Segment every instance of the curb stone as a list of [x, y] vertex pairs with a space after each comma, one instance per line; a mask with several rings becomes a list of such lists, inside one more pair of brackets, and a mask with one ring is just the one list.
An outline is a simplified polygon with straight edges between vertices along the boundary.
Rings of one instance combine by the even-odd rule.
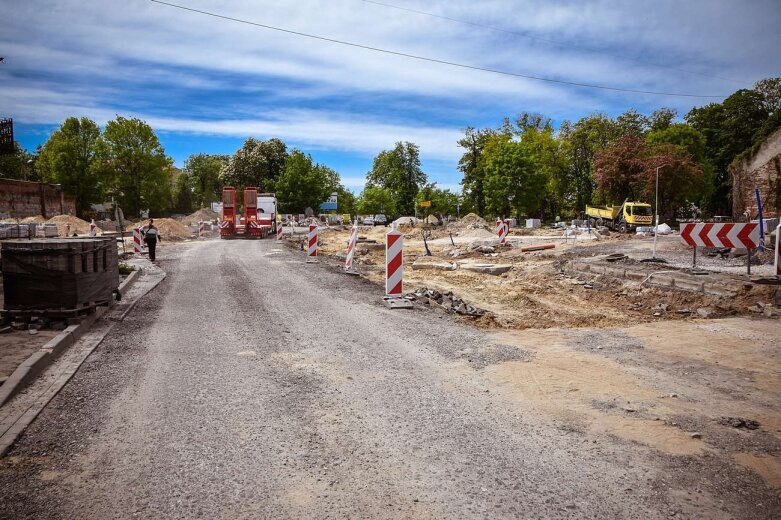
[[[55, 360], [60, 353], [78, 341], [87, 331], [90, 326], [107, 312], [114, 304], [113, 299], [111, 304], [106, 307], [98, 307], [95, 312], [80, 324], [69, 327], [42, 347], [39, 351], [30, 356], [8, 379], [0, 388], [0, 406], [6, 403], [23, 388], [28, 385]], [[6, 431], [0, 435], [0, 457], [4, 456], [11, 448], [19, 437], [47, 404], [65, 385], [80, 367], [83, 362], [101, 343], [113, 326], [110, 326], [99, 339], [74, 366], [69, 367], [56, 377], [56, 382], [51, 386], [56, 386], [53, 391], [48, 391], [42, 402], [37, 407], [33, 405], [16, 417]], [[130, 288], [140, 275], [140, 271], [133, 271], [119, 286], [120, 293]], [[145, 292], [138, 297], [123, 314], [123, 318], [134, 306], [137, 301], [157, 287], [167, 276], [164, 274]], [[11, 381], [18, 374], [18, 381]]]

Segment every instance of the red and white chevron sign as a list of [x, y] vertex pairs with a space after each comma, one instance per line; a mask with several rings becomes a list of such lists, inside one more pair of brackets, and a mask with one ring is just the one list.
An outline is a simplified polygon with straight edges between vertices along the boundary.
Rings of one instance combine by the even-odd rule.
[[698, 247], [714, 247], [755, 249], [759, 247], [759, 227], [758, 223], [688, 223], [681, 224], [680, 233], [681, 241], [688, 245]]
[[386, 236], [386, 296], [402, 297], [403, 289], [403, 234], [395, 229], [391, 229]]

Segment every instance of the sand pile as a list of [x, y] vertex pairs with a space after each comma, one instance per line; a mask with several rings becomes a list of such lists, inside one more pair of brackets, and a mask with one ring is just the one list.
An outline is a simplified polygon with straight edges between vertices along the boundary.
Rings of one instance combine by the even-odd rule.
[[181, 221], [184, 225], [196, 224], [203, 221], [211, 221], [219, 218], [219, 214], [213, 211], [209, 208], [202, 208], [189, 215], [182, 218]]
[[43, 223], [47, 221], [42, 215], [37, 215], [35, 216], [27, 217], [18, 219], [14, 218], [8, 218], [0, 219], [0, 222], [5, 223], [11, 223], [15, 224], [18, 223], [22, 224], [29, 223]]
[[490, 226], [484, 219], [474, 213], [470, 213], [458, 221], [449, 225], [449, 227], [457, 229], [481, 229], [490, 230]]
[[[70, 225], [70, 234], [76, 233], [79, 234], [89, 234], [90, 223], [86, 221], [71, 215], [57, 215], [45, 222], [57, 225], [58, 233], [61, 237], [66, 235], [66, 228], [69, 223]], [[101, 233], [99, 229], [97, 233]]]
[[[154, 225], [158, 228], [162, 240], [181, 240], [188, 239], [193, 237], [193, 232], [178, 220], [167, 218], [154, 218]], [[149, 220], [143, 220], [139, 222], [129, 224], [125, 227], [128, 231], [132, 231], [136, 227], [145, 227], [149, 224]]]

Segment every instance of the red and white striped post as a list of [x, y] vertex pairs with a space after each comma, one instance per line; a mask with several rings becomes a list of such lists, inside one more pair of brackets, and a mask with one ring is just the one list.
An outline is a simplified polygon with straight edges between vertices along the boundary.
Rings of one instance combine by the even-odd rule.
[[199, 227], [198, 236], [201, 237], [204, 235], [205, 231], [205, 224], [202, 220], [200, 223], [199, 221]]
[[390, 297], [401, 297], [403, 290], [403, 234], [396, 229], [391, 229], [386, 236], [386, 295]]
[[506, 222], [500, 219], [497, 219], [497, 226], [496, 233], [499, 238], [500, 244], [506, 244], [506, 239], [508, 232], [508, 226]]
[[133, 229], [134, 253], [141, 254], [142, 252], [141, 227], [137, 227]]
[[89, 225], [89, 235], [90, 237], [94, 237], [96, 236], [97, 226], [93, 218], [91, 221]]
[[775, 270], [775, 274], [777, 278], [781, 278], [781, 225], [780, 223], [776, 230], [775, 253], [775, 265], [774, 263]]
[[318, 226], [314, 223], [309, 224], [308, 243], [308, 254], [307, 263], [317, 263], [318, 233]]
[[348, 271], [352, 269], [354, 255], [356, 242], [357, 242], [358, 230], [357, 222], [353, 225], [350, 236], [348, 241], [347, 252], [344, 269]]
[[71, 233], [71, 228], [70, 224], [66, 224], [65, 229], [65, 236], [66, 238], [70, 237]]
[[283, 227], [281, 221], [277, 221], [276, 224], [276, 241], [280, 243], [283, 239]]

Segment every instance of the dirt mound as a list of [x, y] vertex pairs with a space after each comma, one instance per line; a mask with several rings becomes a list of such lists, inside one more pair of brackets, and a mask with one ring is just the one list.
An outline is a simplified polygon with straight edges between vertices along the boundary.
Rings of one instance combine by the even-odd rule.
[[[170, 218], [154, 218], [154, 224], [158, 229], [162, 240], [181, 240], [188, 239], [193, 237], [193, 232], [178, 220]], [[136, 227], [140, 227], [144, 228], [149, 224], [149, 220], [143, 220], [139, 222], [129, 224], [125, 227], [128, 231], [132, 231]]]
[[59, 236], [65, 236], [67, 231], [67, 226], [70, 225], [70, 234], [76, 233], [79, 234], [89, 234], [90, 223], [86, 221], [71, 215], [58, 215], [51, 218], [45, 222], [52, 224], [56, 224]]
[[447, 226], [454, 229], [481, 229], [490, 230], [490, 227], [486, 220], [482, 218], [474, 213], [469, 213], [458, 221]]
[[219, 214], [213, 211], [209, 208], [202, 208], [189, 215], [182, 218], [181, 221], [184, 225], [196, 224], [203, 221], [211, 221], [219, 218]]

